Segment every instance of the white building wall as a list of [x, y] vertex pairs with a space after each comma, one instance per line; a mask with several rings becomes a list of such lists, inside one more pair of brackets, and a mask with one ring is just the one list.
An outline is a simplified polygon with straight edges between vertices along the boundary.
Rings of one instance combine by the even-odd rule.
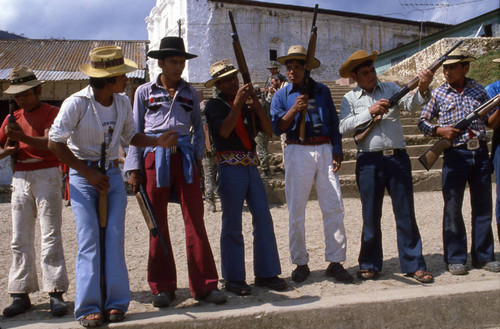
[[[249, 70], [253, 81], [264, 81], [269, 74], [266, 68], [269, 58], [269, 49], [276, 49], [278, 57], [285, 55], [290, 46], [299, 44], [307, 48], [312, 22], [312, 12], [302, 12], [294, 10], [277, 10], [270, 8], [247, 6], [214, 2], [203, 0], [158, 0], [147, 20], [151, 49], [158, 49], [160, 39], [167, 35], [178, 35], [177, 21], [180, 19], [182, 23], [182, 35], [188, 52], [197, 54], [198, 58], [188, 60], [183, 76], [190, 82], [205, 82], [210, 78], [208, 70], [210, 64], [227, 57], [235, 63], [231, 34], [231, 28], [227, 12], [232, 11]], [[338, 69], [351, 53], [360, 49], [364, 49], [369, 52], [376, 50], [382, 52], [419, 38], [419, 26], [383, 21], [323, 14], [319, 13], [317, 18], [318, 34], [316, 56], [323, 64], [313, 72], [313, 77], [320, 81], [329, 81], [338, 79]], [[152, 79], [160, 72], [155, 63], [150, 68]], [[427, 29], [426, 34], [437, 32], [437, 29]], [[153, 64], [151, 60], [147, 64]]]

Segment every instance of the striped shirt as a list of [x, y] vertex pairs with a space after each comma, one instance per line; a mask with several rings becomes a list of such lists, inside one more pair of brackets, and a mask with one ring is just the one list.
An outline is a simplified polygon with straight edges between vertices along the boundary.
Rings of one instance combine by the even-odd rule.
[[[101, 159], [101, 144], [104, 143], [106, 131], [103, 126], [100, 118], [94, 105], [95, 100], [92, 88], [89, 86], [70, 96], [64, 101], [58, 114], [49, 132], [49, 139], [55, 142], [64, 143], [68, 145], [68, 147], [78, 159], [97, 161]], [[117, 110], [117, 116], [115, 128], [112, 135], [111, 141], [106, 151], [106, 159], [109, 161], [118, 159], [118, 151], [121, 138], [127, 145], [137, 132], [135, 126], [132, 115], [132, 110], [129, 98], [123, 94], [113, 94], [113, 101]]]
[[[436, 127], [453, 126], [455, 123], [464, 118], [489, 99], [489, 97], [484, 87], [475, 82], [473, 79], [466, 78], [466, 85], [461, 93], [454, 89], [447, 83], [432, 91], [432, 97], [428, 104], [423, 109], [418, 125], [419, 129], [426, 135], [431, 135]], [[472, 138], [478, 138], [485, 141], [488, 139], [485, 128], [485, 122], [489, 116], [485, 118], [480, 118], [475, 120], [469, 125], [468, 129], [464, 130], [460, 136], [453, 140], [453, 146], [457, 146], [465, 144]], [[430, 122], [435, 118], [437, 121], [437, 126]]]

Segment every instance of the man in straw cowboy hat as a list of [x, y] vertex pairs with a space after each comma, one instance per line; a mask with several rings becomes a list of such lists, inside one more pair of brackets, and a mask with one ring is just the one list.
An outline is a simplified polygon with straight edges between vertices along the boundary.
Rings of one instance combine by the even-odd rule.
[[[492, 117], [491, 113], [485, 118], [476, 119], [464, 131], [452, 127], [454, 123], [465, 117], [489, 98], [485, 88], [466, 76], [472, 62], [476, 59], [462, 49], [458, 48], [449, 54], [443, 64], [443, 72], [446, 82], [432, 92], [432, 98], [423, 110], [418, 124], [419, 128], [425, 135], [441, 137], [452, 141], [452, 146], [444, 151], [442, 175], [442, 187], [444, 202], [443, 229], [444, 259], [448, 271], [454, 275], [467, 275], [467, 235], [462, 214], [462, 203], [467, 182], [470, 188], [472, 215], [471, 254], [472, 266], [494, 272], [500, 272], [500, 262], [495, 261], [493, 236], [491, 224], [492, 214], [491, 165], [489, 160], [487, 143], [488, 139], [485, 126]], [[437, 118], [437, 125], [430, 121]]]
[[[14, 100], [20, 108], [14, 113], [16, 121], [13, 127], [6, 117], [0, 129], [0, 158], [16, 154], [13, 171], [11, 203], [12, 207], [12, 237], [11, 248], [13, 252], [13, 260], [9, 276], [8, 291], [13, 299], [12, 304], [3, 310], [4, 316], [13, 316], [24, 312], [32, 305], [28, 294], [39, 290], [37, 277], [34, 242], [35, 219], [39, 217], [41, 233], [41, 261], [43, 290], [50, 294], [50, 310], [52, 315], [61, 316], [67, 313], [67, 306], [63, 299], [63, 294], [68, 288], [68, 280], [63, 250], [61, 231], [62, 218], [61, 177], [58, 158], [47, 149], [48, 131], [59, 110], [58, 108], [40, 101], [43, 81], [39, 81], [32, 70], [23, 64], [11, 70], [10, 77], [10, 86], [4, 93], [14, 95]], [[10, 141], [16, 141], [15, 146], [11, 145]]]
[[[274, 132], [278, 135], [286, 132], [286, 146], [284, 150], [285, 176], [285, 191], [289, 214], [289, 246], [292, 263], [297, 265], [292, 274], [292, 279], [297, 282], [302, 282], [309, 276], [310, 270], [308, 266], [309, 256], [306, 248], [305, 233], [305, 211], [312, 185], [314, 180], [323, 217], [325, 241], [325, 260], [330, 263], [324, 273], [340, 282], [352, 282], [352, 277], [340, 264], [346, 260], [346, 239], [343, 221], [344, 211], [339, 179], [337, 173], [343, 158], [341, 138], [338, 128], [338, 116], [328, 87], [313, 80], [312, 87], [305, 96], [300, 94], [305, 69], [306, 49], [301, 46], [290, 46], [287, 56], [278, 57], [277, 61], [286, 66], [286, 73], [290, 83], [277, 91], [272, 99], [271, 112]], [[305, 126], [305, 141], [299, 140], [299, 116], [302, 111], [307, 111]], [[314, 59], [314, 68], [320, 67], [320, 60]]]
[[[495, 130], [494, 131], [492, 139], [491, 156], [492, 162], [494, 169], [495, 173], [496, 191], [496, 204], [495, 209], [497, 228], [497, 234], [500, 241], [500, 146], [500, 111], [496, 111], [489, 119], [488, 125]], [[490, 98], [497, 97], [495, 96], [500, 95], [500, 79], [486, 86], [485, 88]], [[497, 63], [496, 76], [500, 76], [500, 57], [492, 60], [492, 62]]]
[[[150, 237], [150, 246], [147, 279], [153, 295], [153, 306], [158, 307], [166, 307], [173, 301], [177, 287], [176, 270], [169, 235], [167, 212], [169, 196], [175, 193], [180, 202], [185, 225], [187, 261], [191, 296], [218, 304], [226, 301], [225, 295], [217, 289], [218, 276], [203, 218], [203, 202], [200, 185], [199, 172], [205, 144], [200, 107], [196, 90], [181, 77], [187, 60], [198, 56], [186, 52], [182, 37], [166, 37], [161, 40], [159, 50], [148, 51], [148, 56], [158, 60], [158, 65], [162, 71], [154, 81], [141, 85], [136, 92], [133, 111], [136, 128], [148, 135], [154, 135], [167, 131], [175, 131], [178, 136], [178, 143], [173, 148], [149, 148], [145, 149], [130, 147], [124, 168], [130, 175], [128, 180], [135, 192], [139, 189], [139, 184], [145, 184], [145, 190], [150, 200], [161, 232], [166, 242], [169, 253], [165, 254], [157, 237]], [[190, 129], [194, 132], [191, 138]]]
[[[130, 301], [130, 294], [128, 276], [124, 252], [124, 232], [125, 210], [127, 201], [126, 192], [118, 162], [118, 153], [120, 140], [140, 147], [151, 146], [169, 147], [175, 144], [177, 138], [173, 132], [165, 133], [157, 137], [148, 136], [137, 132], [133, 119], [130, 101], [123, 93], [126, 88], [128, 80], [125, 74], [137, 70], [137, 63], [123, 57], [122, 50], [119, 46], [106, 46], [96, 48], [90, 51], [90, 62], [80, 66], [80, 71], [90, 77], [90, 85], [66, 99], [49, 132], [49, 148], [70, 168], [70, 198], [77, 229], [78, 252], [75, 267], [76, 286], [75, 301], [75, 317], [83, 327], [91, 327], [101, 325], [104, 319], [110, 322], [122, 321]], [[101, 296], [100, 281], [101, 277], [100, 240], [97, 205], [99, 193], [107, 193], [107, 227], [105, 233], [105, 296]], [[100, 163], [103, 146], [105, 150], [106, 163]], [[105, 174], [98, 171], [101, 164], [106, 168]]]
[[356, 178], [362, 203], [363, 225], [361, 248], [358, 260], [360, 269], [357, 274], [360, 279], [365, 280], [375, 279], [383, 266], [381, 221], [384, 192], [387, 188], [394, 205], [393, 210], [396, 222], [398, 242], [398, 248], [401, 271], [423, 283], [433, 283], [433, 275], [426, 270], [426, 265], [422, 252], [421, 238], [415, 218], [410, 158], [407, 153], [400, 118], [401, 110], [414, 111], [429, 99], [429, 86], [432, 81], [433, 73], [427, 69], [419, 73], [418, 91], [413, 95], [408, 94], [391, 108], [388, 100], [401, 88], [392, 82], [382, 82], [378, 80], [374, 65], [377, 55], [376, 50], [370, 54], [361, 49], [351, 55], [338, 71], [342, 78], [350, 78], [357, 82], [357, 87], [344, 96], [341, 103], [340, 122], [340, 132], [344, 135], [352, 136], [357, 128], [364, 125], [378, 115], [383, 115], [382, 120], [375, 124], [374, 128], [357, 145], [358, 152], [356, 160]]
[[[286, 281], [277, 276], [281, 273], [281, 269], [272, 220], [263, 183], [257, 169], [258, 160], [255, 152], [256, 144], [252, 137], [256, 132], [253, 128], [261, 130], [268, 136], [272, 135], [271, 123], [256, 95], [251, 83], [239, 87], [238, 70], [227, 59], [211, 64], [209, 70], [212, 78], [204, 84], [208, 88], [215, 85], [220, 92], [217, 97], [209, 100], [205, 107], [205, 116], [216, 148], [218, 168], [218, 192], [220, 196], [222, 207], [221, 255], [222, 275], [225, 280], [225, 289], [239, 295], [251, 294], [251, 290], [245, 280], [244, 243], [242, 233], [242, 218], [243, 204], [245, 199], [252, 214], [254, 254], [254, 264], [255, 284], [275, 290], [284, 290], [287, 286]], [[256, 127], [252, 126], [252, 110], [256, 120]]]

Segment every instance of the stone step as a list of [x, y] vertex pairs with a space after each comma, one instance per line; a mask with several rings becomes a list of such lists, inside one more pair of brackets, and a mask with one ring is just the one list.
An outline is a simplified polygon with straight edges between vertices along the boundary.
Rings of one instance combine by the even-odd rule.
[[[415, 192], [432, 191], [441, 190], [441, 167], [436, 164], [433, 169], [429, 171], [417, 169], [412, 171], [413, 187]], [[272, 179], [263, 179], [269, 203], [273, 203], [282, 204], [286, 202], [284, 186], [284, 172], [274, 173]], [[348, 198], [356, 198], [360, 196], [356, 182], [354, 171], [350, 174], [340, 174], [339, 177], [343, 197]], [[312, 200], [317, 200], [317, 195], [314, 186], [312, 187], [309, 199]]]

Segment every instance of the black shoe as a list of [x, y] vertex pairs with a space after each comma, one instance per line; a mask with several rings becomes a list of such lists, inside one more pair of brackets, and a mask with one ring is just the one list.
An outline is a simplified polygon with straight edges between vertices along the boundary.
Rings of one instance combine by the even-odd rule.
[[3, 315], [7, 317], [9, 317], [24, 313], [25, 312], [31, 307], [31, 304], [29, 296], [27, 293], [23, 293], [19, 294], [10, 294], [13, 299], [13, 300], [12, 304], [7, 307], [3, 310]]
[[483, 262], [473, 261], [472, 264], [473, 267], [478, 269], [482, 269], [493, 272], [500, 272], [500, 262], [496, 261]]
[[261, 287], [266, 287], [272, 290], [281, 291], [286, 289], [288, 285], [287, 286], [287, 282], [283, 279], [278, 277], [279, 276], [276, 276], [272, 277], [265, 278], [259, 277], [255, 277], [255, 285]]
[[62, 316], [68, 313], [68, 307], [63, 298], [63, 292], [52, 292], [54, 293], [49, 293], [50, 299], [50, 311], [53, 316]]
[[302, 282], [306, 280], [310, 273], [310, 270], [307, 264], [303, 265], [297, 265], [297, 266], [292, 272], [291, 277], [293, 281], [298, 282]]
[[226, 281], [225, 284], [225, 290], [226, 290], [240, 296], [249, 295], [251, 294], [251, 287], [244, 281]]
[[227, 301], [227, 297], [221, 291], [217, 289], [210, 291], [209, 293], [202, 297], [198, 298], [195, 299], [199, 300], [203, 300], [209, 303], [216, 304], [221, 304], [226, 302]]
[[448, 270], [452, 275], [466, 275], [467, 273], [467, 269], [465, 265], [463, 264], [456, 264], [450, 263], [446, 265]]
[[342, 264], [334, 262], [331, 262], [327, 268], [325, 272], [326, 277], [327, 276], [332, 277], [337, 281], [347, 283], [353, 282], [353, 278], [350, 273], [346, 270], [344, 268]]
[[155, 307], [159, 308], [163, 308], [168, 307], [175, 298], [175, 292], [167, 291], [163, 291], [156, 295], [154, 295], [154, 298], [152, 304]]

